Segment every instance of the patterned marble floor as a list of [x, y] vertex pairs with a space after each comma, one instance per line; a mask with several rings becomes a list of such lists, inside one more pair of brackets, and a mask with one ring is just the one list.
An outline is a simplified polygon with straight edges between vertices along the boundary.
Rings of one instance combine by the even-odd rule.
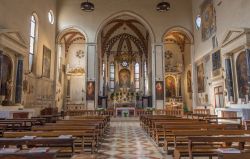
[[150, 139], [141, 128], [139, 125], [139, 122], [111, 122], [111, 126], [109, 135], [107, 136], [98, 153], [98, 159], [160, 159], [165, 158], [153, 143]]

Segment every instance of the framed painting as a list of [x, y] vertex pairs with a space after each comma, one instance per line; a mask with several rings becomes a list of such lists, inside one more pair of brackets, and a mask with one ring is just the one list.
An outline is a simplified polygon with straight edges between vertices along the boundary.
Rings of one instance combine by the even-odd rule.
[[247, 95], [248, 97], [249, 95], [248, 91], [249, 93], [248, 80], [248, 75], [247, 62], [246, 53], [247, 52], [243, 51], [238, 55], [236, 62], [237, 78], [238, 86], [238, 90], [239, 98], [245, 99]]
[[213, 74], [212, 72], [213, 76], [217, 76], [220, 75], [221, 61], [221, 54], [219, 49], [217, 52], [216, 50], [216, 52], [212, 54], [212, 60]]
[[42, 68], [42, 77], [50, 78], [51, 61], [51, 50], [49, 49], [45, 46], [43, 46], [43, 61], [42, 65], [43, 63]]
[[155, 85], [156, 93], [156, 100], [164, 100], [164, 85], [163, 81], [156, 81]]
[[167, 99], [168, 98], [172, 98], [176, 97], [176, 83], [175, 78], [171, 76], [167, 76], [165, 79], [166, 94]]
[[204, 0], [204, 1], [201, 6], [201, 16], [202, 22], [201, 26], [202, 30], [201, 29], [202, 35], [202, 40], [204, 41], [209, 39], [216, 31], [216, 15], [213, 3], [213, 0]]
[[202, 63], [198, 65], [197, 68], [197, 75], [198, 89], [198, 93], [203, 93], [205, 91], [204, 78], [204, 68], [203, 63]]
[[88, 81], [87, 84], [86, 99], [87, 100], [95, 100], [95, 81]]

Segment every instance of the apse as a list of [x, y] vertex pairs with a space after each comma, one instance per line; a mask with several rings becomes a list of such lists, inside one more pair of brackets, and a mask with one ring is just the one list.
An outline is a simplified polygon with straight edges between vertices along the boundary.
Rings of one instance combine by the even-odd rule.
[[[99, 95], [106, 96], [110, 99], [114, 96], [120, 92], [127, 94], [136, 94], [141, 97], [151, 94], [151, 87], [149, 79], [151, 75], [151, 47], [149, 44], [151, 43], [149, 34], [148, 30], [144, 26], [144, 25], [132, 16], [124, 15], [125, 16], [120, 16], [108, 22], [103, 28], [101, 32], [99, 40], [101, 44], [101, 48], [99, 54], [99, 73], [100, 81], [99, 83], [100, 87], [99, 91]], [[119, 101], [122, 102], [130, 102], [128, 101]]]

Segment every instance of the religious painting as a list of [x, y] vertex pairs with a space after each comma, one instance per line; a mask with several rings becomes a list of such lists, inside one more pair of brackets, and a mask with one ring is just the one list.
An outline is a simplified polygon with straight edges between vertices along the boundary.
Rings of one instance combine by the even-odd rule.
[[171, 76], [167, 76], [165, 79], [166, 93], [166, 97], [168, 98], [172, 98], [176, 97], [176, 85], [175, 78]]
[[192, 91], [192, 83], [191, 76], [191, 72], [190, 69], [187, 73], [187, 89], [188, 93], [191, 93]]
[[42, 71], [42, 75], [43, 77], [50, 78], [51, 61], [51, 50], [49, 49], [45, 46], [43, 46], [43, 60]]
[[119, 83], [120, 87], [125, 88], [129, 88], [130, 86], [130, 71], [127, 69], [122, 69], [121, 71], [120, 69], [119, 76]]
[[237, 76], [238, 88], [239, 98], [241, 98], [245, 99], [247, 94], [249, 94], [248, 82], [247, 67], [247, 60], [245, 51], [244, 51], [242, 52], [241, 52], [237, 58], [236, 63]]
[[163, 81], [156, 81], [155, 87], [156, 91], [156, 100], [164, 100], [164, 85]]
[[203, 93], [205, 91], [204, 78], [204, 68], [203, 63], [202, 63], [198, 65], [197, 68], [197, 79], [198, 89], [198, 93]]
[[12, 62], [9, 56], [8, 56], [1, 54], [0, 55], [0, 69], [1, 73], [0, 80], [1, 83], [0, 88], [0, 96], [4, 96], [6, 98], [3, 98], [7, 101], [11, 98], [12, 84], [13, 86], [12, 77], [12, 71], [13, 67], [12, 66]]
[[221, 54], [219, 49], [217, 52], [216, 50], [216, 52], [212, 54], [212, 60], [213, 74], [212, 72], [213, 76], [217, 76], [220, 75], [221, 61]]
[[202, 29], [202, 40], [204, 41], [209, 39], [216, 31], [216, 15], [213, 3], [213, 0], [204, 0], [203, 4], [201, 6], [201, 13], [202, 25], [201, 23]]
[[226, 85], [227, 93], [229, 101], [234, 101], [234, 91], [233, 84], [232, 69], [231, 60], [229, 59], [225, 59], [225, 65], [226, 71], [225, 69], [226, 74], [225, 85]]
[[95, 100], [95, 81], [88, 81], [87, 84], [86, 99], [87, 100]]

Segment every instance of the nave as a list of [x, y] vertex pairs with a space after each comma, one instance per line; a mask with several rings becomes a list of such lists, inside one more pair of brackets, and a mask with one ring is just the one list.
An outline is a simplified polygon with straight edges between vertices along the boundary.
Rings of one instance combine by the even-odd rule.
[[101, 147], [98, 154], [98, 158], [119, 159], [159, 159], [163, 158], [162, 154], [161, 153], [152, 141], [143, 130], [140, 126], [138, 121], [125, 121], [121, 122], [117, 121], [119, 122], [111, 122], [110, 133], [106, 140]]

